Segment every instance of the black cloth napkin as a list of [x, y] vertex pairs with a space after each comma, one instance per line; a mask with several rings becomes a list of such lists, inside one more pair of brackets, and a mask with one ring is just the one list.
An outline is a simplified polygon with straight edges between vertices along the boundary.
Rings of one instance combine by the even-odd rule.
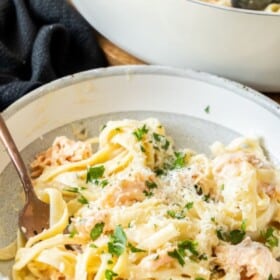
[[43, 84], [63, 76], [88, 69], [107, 66], [107, 62], [104, 55], [97, 42], [92, 28], [66, 0], [0, 0], [0, 112], [16, 100], [30, 91]]

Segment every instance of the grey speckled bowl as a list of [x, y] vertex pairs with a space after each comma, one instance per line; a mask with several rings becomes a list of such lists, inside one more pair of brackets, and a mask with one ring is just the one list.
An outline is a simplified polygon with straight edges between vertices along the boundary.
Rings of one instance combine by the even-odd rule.
[[[255, 135], [261, 137], [269, 155], [274, 162], [280, 161], [280, 110], [277, 104], [256, 92], [243, 86], [218, 77], [202, 73], [155, 66], [125, 66], [94, 70], [73, 75], [56, 81], [35, 90], [14, 104], [4, 112], [4, 116], [27, 164], [31, 162], [35, 155], [40, 151], [50, 146], [56, 135], [65, 135], [74, 138], [76, 129], [87, 128], [89, 135], [96, 135], [101, 125], [110, 119], [132, 118], [141, 119], [149, 117], [156, 117], [166, 126], [168, 133], [173, 136], [178, 146], [186, 146], [201, 152], [209, 153], [208, 146], [214, 141], [219, 140], [226, 143], [239, 135]], [[2, 146], [0, 146], [0, 212], [0, 247], [4, 247], [15, 238], [16, 234], [18, 210], [22, 207], [24, 199], [19, 181]], [[0, 272], [9, 275], [12, 262], [0, 262]], [[209, 113], [204, 109], [209, 106]]]

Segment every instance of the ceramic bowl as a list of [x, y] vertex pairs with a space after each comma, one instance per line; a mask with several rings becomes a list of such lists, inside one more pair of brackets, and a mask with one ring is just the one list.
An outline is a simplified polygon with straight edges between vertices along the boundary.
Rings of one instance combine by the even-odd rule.
[[[65, 135], [71, 138], [75, 138], [76, 132], [85, 127], [88, 132], [89, 136], [97, 135], [101, 126], [109, 120], [128, 118], [144, 119], [150, 117], [157, 117], [167, 129], [167, 133], [174, 137], [177, 147], [189, 147], [199, 152], [209, 153], [209, 145], [218, 140], [227, 143], [239, 135], [251, 135], [261, 137], [269, 157], [275, 162], [280, 162], [280, 134], [275, 132], [280, 126], [280, 110], [277, 104], [256, 92], [248, 88], [230, 81], [204, 73], [156, 66], [123, 66], [93, 70], [76, 74], [53, 82], [35, 90], [16, 102], [5, 111], [3, 115], [27, 165], [33, 160], [35, 155], [50, 146], [56, 136]], [[17, 215], [24, 202], [21, 185], [4, 149], [0, 145], [0, 248], [6, 246], [15, 239], [17, 227]], [[0, 272], [9, 276], [12, 262], [0, 262]]]
[[77, 9], [88, 21], [96, 29], [111, 41], [133, 55], [151, 64], [159, 64], [199, 70], [209, 72], [235, 80], [259, 90], [267, 92], [280, 92], [280, 58], [279, 54], [280, 36], [280, 14], [275, 14], [258, 11], [245, 10], [218, 6], [194, 0], [151, 0], [147, 1], [139, 0], [113, 0], [109, 1], [99, 0], [72, 0]]

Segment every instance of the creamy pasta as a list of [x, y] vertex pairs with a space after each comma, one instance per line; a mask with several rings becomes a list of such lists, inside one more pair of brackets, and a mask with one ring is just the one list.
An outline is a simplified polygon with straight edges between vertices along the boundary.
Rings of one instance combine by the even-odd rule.
[[[74, 141], [62, 136], [57, 138], [49, 149], [38, 156], [32, 164], [35, 190], [40, 199], [50, 204], [50, 228], [31, 238], [17, 250], [13, 272], [13, 279], [18, 280], [25, 279], [29, 280], [42, 279], [60, 280], [117, 279], [192, 279], [196, 280], [221, 279], [246, 279], [263, 280], [280, 278], [280, 264], [277, 260], [280, 255], [279, 231], [280, 205], [280, 173], [266, 158], [257, 139], [245, 138], [238, 138], [227, 146], [217, 142], [211, 148], [213, 155], [210, 159], [205, 154], [197, 154], [188, 149], [176, 150], [173, 141], [159, 121], [151, 118], [142, 121], [132, 120], [109, 121], [102, 129], [98, 138], [81, 141]], [[92, 148], [98, 143], [96, 151]]]

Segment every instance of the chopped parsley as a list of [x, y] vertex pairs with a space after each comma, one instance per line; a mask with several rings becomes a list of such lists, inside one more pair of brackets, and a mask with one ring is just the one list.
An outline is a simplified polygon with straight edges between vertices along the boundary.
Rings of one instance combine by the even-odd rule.
[[271, 273], [268, 278], [268, 280], [274, 280], [273, 276], [272, 275]]
[[146, 195], [144, 196], [151, 197], [153, 194], [152, 190], [158, 187], [156, 183], [152, 181], [147, 181], [149, 180], [145, 181], [145, 184], [148, 190], [144, 190], [143, 193]]
[[231, 232], [230, 230], [229, 236], [229, 240], [232, 244], [236, 245], [234, 244], [239, 244], [244, 238], [246, 233], [244, 232], [246, 231], [240, 230], [232, 230]]
[[205, 278], [201, 277], [196, 277], [195, 280], [205, 280]]
[[278, 238], [274, 235], [274, 231], [275, 229], [271, 227], [268, 227], [266, 231], [261, 233], [261, 234], [265, 240], [265, 245], [270, 248], [273, 248], [278, 246], [279, 242]]
[[179, 252], [179, 250], [178, 249], [174, 249], [173, 251], [168, 252], [168, 256], [169, 256], [177, 260], [182, 267], [185, 264], [184, 255], [180, 254], [183, 252]]
[[173, 210], [167, 210], [167, 215], [171, 217], [172, 218], [181, 219], [185, 218], [185, 215], [183, 211], [179, 212], [177, 212]]
[[224, 186], [225, 187], [223, 183], [220, 188], [222, 189], [220, 190], [224, 190]]
[[190, 240], [187, 240], [180, 242], [178, 246], [178, 247], [180, 251], [185, 250], [187, 250], [191, 252], [194, 256], [198, 256], [199, 254], [199, 252], [197, 250], [198, 243], [195, 241]]
[[144, 190], [143, 192], [146, 197], [150, 197], [153, 196], [153, 192], [152, 191]]
[[167, 151], [170, 145], [170, 143], [165, 137], [165, 143], [161, 146], [163, 150], [164, 149], [166, 152], [166, 149]]
[[156, 175], [156, 176], [160, 176], [165, 174], [165, 171], [163, 169], [159, 168], [155, 169], [154, 171]]
[[223, 231], [221, 228], [216, 230], [217, 237], [221, 240], [228, 242], [229, 242], [234, 245], [239, 244], [244, 238], [246, 234], [246, 221], [242, 221], [241, 228], [240, 230], [238, 229], [233, 230], [228, 233]]
[[191, 258], [192, 256], [197, 257], [199, 257], [199, 253], [196, 248], [197, 248], [198, 244], [197, 242], [189, 240], [185, 240], [187, 241], [183, 241], [178, 244], [177, 248], [172, 251], [168, 252], [168, 255], [173, 258], [177, 259], [177, 260], [182, 267], [185, 263], [184, 257], [187, 255], [186, 252], [187, 249], [192, 255]]
[[210, 113], [210, 106], [208, 105], [209, 106], [205, 107], [204, 111], [208, 114]]
[[100, 183], [101, 187], [103, 188], [109, 184], [108, 180], [104, 179], [106, 180], [102, 180]]
[[108, 280], [113, 280], [113, 278], [118, 276], [118, 274], [111, 270], [107, 269], [105, 271], [105, 279]]
[[101, 177], [102, 177], [105, 171], [105, 167], [102, 165], [94, 167], [89, 167], [87, 171], [86, 179], [86, 183], [93, 182], [94, 182]]
[[175, 159], [172, 166], [172, 169], [175, 169], [184, 167], [185, 163], [185, 154], [184, 154], [180, 152], [175, 152]]
[[205, 194], [202, 198], [205, 202], [209, 202], [210, 196], [208, 193], [206, 196]]
[[84, 204], [89, 204], [89, 202], [86, 197], [85, 197], [82, 195], [80, 195], [78, 199], [77, 199], [79, 203]]
[[134, 134], [135, 136], [139, 142], [140, 141], [143, 139], [144, 135], [148, 133], [148, 130], [145, 124], [144, 123], [143, 127], [138, 129], [133, 132], [133, 136]]
[[113, 234], [111, 235], [110, 240], [108, 244], [108, 250], [112, 255], [119, 256], [125, 251], [127, 242], [127, 238], [125, 233], [123, 229], [119, 224], [115, 229]]
[[80, 193], [80, 191], [85, 190], [87, 189], [84, 187], [67, 187], [63, 189], [65, 191], [75, 193]]
[[79, 191], [80, 191], [78, 187], [66, 187], [68, 188], [64, 188], [63, 190], [69, 192], [75, 193], [79, 193]]
[[194, 202], [188, 202], [185, 206], [186, 209], [191, 210], [189, 209], [193, 208]]
[[128, 246], [131, 252], [134, 253], [142, 252], [146, 252], [147, 251], [138, 248], [134, 246], [130, 243], [128, 243]]
[[153, 133], [153, 139], [154, 137], [155, 141], [160, 142], [161, 140], [162, 135], [155, 133]]
[[[155, 133], [153, 133], [153, 137], [155, 141], [161, 144], [161, 148], [164, 150], [167, 150], [169, 148], [170, 144], [170, 143], [166, 138], [165, 136]], [[158, 149], [158, 147], [154, 146], [155, 149]]]
[[211, 217], [211, 221], [215, 224], [217, 224], [216, 219], [215, 217]]
[[140, 148], [143, 153], [147, 152], [146, 151], [144, 147], [142, 146], [144, 145], [140, 145]]
[[152, 181], [145, 181], [145, 186], [146, 184], [147, 188], [151, 190], [152, 189], [154, 189], [158, 187], [156, 183]]
[[89, 245], [91, 249], [92, 248], [99, 248], [94, 244], [93, 243]]
[[75, 229], [74, 229], [70, 232], [69, 237], [72, 238], [77, 234], [78, 234], [78, 231]]
[[105, 223], [104, 225], [104, 222], [102, 222], [95, 224], [95, 225], [92, 229], [90, 233], [91, 240], [94, 241], [102, 234], [104, 227]]

